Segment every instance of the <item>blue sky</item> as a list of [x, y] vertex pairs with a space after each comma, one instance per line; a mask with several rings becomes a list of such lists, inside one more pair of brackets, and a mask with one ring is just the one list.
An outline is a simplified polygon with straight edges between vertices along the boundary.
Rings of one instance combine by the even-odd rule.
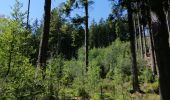
[[[107, 0], [93, 0], [95, 3], [91, 6], [89, 7], [90, 21], [90, 23], [93, 19], [98, 22], [100, 20], [98, 19], [104, 18], [105, 20], [108, 16], [110, 12], [111, 14], [111, 3]], [[43, 10], [44, 0], [31, 0], [30, 16], [30, 20], [32, 21], [37, 18], [40, 20], [41, 19], [43, 14]], [[0, 12], [1, 16], [2, 14], [6, 16], [10, 16], [11, 11], [11, 7], [15, 2], [15, 0], [1, 0], [0, 7]], [[52, 0], [52, 8], [59, 6], [62, 2], [67, 1], [65, 0]], [[26, 11], [27, 7], [28, 0], [20, 0], [23, 4], [23, 10]], [[83, 14], [82, 10], [81, 12], [76, 12], [74, 13], [79, 13], [81, 15]]]

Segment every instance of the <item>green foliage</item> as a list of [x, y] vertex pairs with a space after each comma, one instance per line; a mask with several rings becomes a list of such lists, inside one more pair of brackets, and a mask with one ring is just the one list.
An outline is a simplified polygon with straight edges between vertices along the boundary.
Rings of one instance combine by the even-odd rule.
[[143, 68], [141, 71], [141, 74], [139, 78], [140, 78], [140, 81], [146, 83], [150, 82], [154, 80], [153, 77], [151, 69], [144, 67]]
[[[143, 98], [143, 95], [138, 93], [132, 95], [128, 92], [131, 88], [131, 81], [130, 83], [131, 72], [130, 45], [128, 41], [129, 36], [127, 30], [126, 16], [122, 17], [117, 11], [121, 8], [114, 8], [115, 15], [109, 17], [118, 17], [116, 18], [108, 18], [106, 21], [102, 19], [98, 23], [92, 22], [89, 31], [89, 61], [88, 72], [85, 71], [85, 53], [83, 45], [84, 43], [84, 34], [85, 32], [83, 26], [80, 24], [84, 22], [84, 17], [79, 16], [73, 20], [80, 23], [77, 24], [70, 24], [71, 19], [64, 18], [63, 13], [57, 8], [53, 9], [51, 13], [50, 35], [48, 57], [48, 64], [46, 67], [46, 73], [40, 68], [36, 68], [32, 64], [36, 65], [36, 59], [38, 52], [38, 48], [43, 26], [43, 20], [39, 25], [37, 19], [33, 24], [32, 28], [25, 30], [24, 25], [25, 13], [21, 12], [22, 4], [17, 0], [15, 6], [14, 5], [12, 14], [13, 20], [4, 18], [0, 18], [0, 88], [0, 99], [4, 100], [9, 99], [30, 100], [34, 99], [41, 100], [69, 100], [75, 98], [73, 97], [95, 100], [103, 99], [110, 100], [121, 100], [142, 99], [146, 100], [149, 98], [153, 98], [154, 94], [150, 96], [146, 94]], [[144, 61], [140, 57], [137, 57], [138, 63], [140, 84], [145, 91], [156, 93], [158, 89], [158, 78], [151, 84], [152, 77], [151, 70], [145, 67]], [[66, 6], [65, 10], [69, 11], [80, 6], [78, 4], [84, 7], [87, 3], [87, 0], [68, 0]], [[45, 73], [45, 79], [41, 76]]]
[[53, 58], [54, 57], [59, 54], [59, 55], [63, 55], [63, 57], [67, 59], [76, 58], [77, 56], [77, 52], [78, 48], [82, 46], [84, 38], [84, 29], [80, 26], [78, 26], [68, 23], [64, 17], [63, 19], [63, 14], [58, 8], [54, 8], [51, 13], [51, 20], [50, 29], [49, 46], [49, 56], [50, 54]]
[[34, 69], [32, 65], [29, 62], [29, 58], [27, 58], [24, 54], [25, 51], [22, 50], [26, 49], [28, 49], [27, 50], [31, 48], [31, 46], [28, 47], [23, 49], [23, 45], [24, 46], [26, 42], [25, 41], [30, 37], [24, 37], [24, 31], [18, 23], [18, 22], [7, 19], [0, 19], [0, 23], [4, 25], [0, 25], [0, 32], [1, 30], [0, 39], [0, 60], [1, 58], [0, 64], [1, 68], [0, 73], [0, 79], [2, 83], [0, 86], [1, 90], [0, 93], [2, 99], [5, 98], [12, 98], [10, 99], [22, 98], [30, 96], [32, 90], [32, 86], [31, 84], [33, 80], [34, 73]]
[[24, 22], [24, 21], [26, 17], [26, 12], [22, 12], [21, 10], [23, 6], [23, 5], [19, 0], [15, 0], [15, 4], [12, 6], [12, 10], [11, 14], [13, 19], [19, 23], [17, 24], [23, 25], [23, 27], [25, 23]]

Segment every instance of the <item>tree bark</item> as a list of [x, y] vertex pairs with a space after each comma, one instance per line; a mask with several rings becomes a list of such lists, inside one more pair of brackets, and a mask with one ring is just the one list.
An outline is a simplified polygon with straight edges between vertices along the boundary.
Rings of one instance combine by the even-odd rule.
[[45, 0], [44, 11], [45, 11], [44, 18], [44, 22], [43, 33], [41, 37], [41, 40], [39, 48], [39, 53], [37, 63], [37, 67], [41, 67], [44, 71], [45, 73], [46, 65], [47, 56], [48, 40], [49, 36], [50, 24], [50, 18], [51, 4], [51, 0]]
[[134, 26], [135, 38], [136, 44], [135, 42], [136, 49], [136, 53], [138, 50], [138, 41], [137, 43], [138, 39], [137, 41], [137, 35], [136, 24], [136, 20], [134, 18], [133, 23], [134, 21]]
[[144, 54], [143, 43], [143, 38], [142, 29], [140, 23], [139, 13], [138, 15], [137, 13], [137, 20], [138, 26], [139, 36], [141, 48], [141, 54], [142, 58], [144, 58]]
[[26, 27], [28, 30], [29, 24], [29, 20], [30, 8], [30, 0], [28, 0], [28, 5], [27, 18], [27, 22]]
[[88, 56], [89, 55], [88, 52], [89, 52], [88, 49], [89, 41], [88, 43], [89, 39], [88, 41], [89, 35], [88, 22], [88, 0], [86, 0], [85, 5], [85, 61], [86, 71], [88, 71], [88, 63], [89, 65]]
[[148, 52], [147, 47], [147, 42], [146, 35], [145, 28], [142, 24], [143, 36], [144, 46], [145, 50], [144, 48], [145, 52], [145, 54], [147, 54], [147, 50]]
[[156, 62], [155, 53], [154, 44], [152, 31], [151, 26], [151, 24], [149, 24], [149, 30], [150, 38], [151, 50], [152, 64], [152, 74], [154, 78], [155, 76], [156, 75], [157, 75]]
[[161, 100], [169, 100], [170, 98], [170, 67], [170, 56], [169, 39], [168, 28], [167, 26], [166, 15], [163, 8], [163, 2], [164, 2], [163, 0], [157, 1], [159, 0], [155, 1], [153, 0], [151, 4], [155, 4], [150, 7], [152, 7], [152, 11], [156, 13], [159, 22], [156, 23], [158, 27], [157, 28], [157, 32], [153, 34], [154, 36], [155, 49], [157, 61], [159, 74], [160, 93]]
[[136, 59], [136, 51], [135, 48], [136, 50], [135, 45], [135, 38], [134, 40], [135, 36], [133, 22], [132, 14], [133, 14], [131, 6], [131, 1], [129, 0], [127, 2], [128, 16], [129, 29], [130, 37], [130, 43], [131, 53], [132, 67], [132, 80], [133, 92], [140, 91], [138, 79], [138, 71]]
[[[151, 66], [152, 70], [153, 80], [155, 77], [156, 74], [157, 76], [157, 69], [156, 65], [157, 67], [156, 61], [155, 48], [154, 49], [155, 45], [154, 47], [153, 33], [152, 28], [151, 15], [151, 9], [152, 8], [148, 7], [147, 11], [148, 19], [147, 17], [148, 21], [148, 30], [150, 37], [150, 46], [151, 52], [150, 50], [151, 54], [152, 64]], [[147, 1], [148, 3], [149, 5], [149, 1]]]

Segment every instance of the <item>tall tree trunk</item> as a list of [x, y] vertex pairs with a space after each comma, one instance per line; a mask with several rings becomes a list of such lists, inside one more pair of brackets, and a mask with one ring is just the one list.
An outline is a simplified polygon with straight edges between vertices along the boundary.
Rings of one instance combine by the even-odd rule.
[[29, 24], [29, 20], [30, 8], [30, 0], [28, 0], [28, 5], [27, 18], [27, 22], [26, 27], [28, 30]]
[[[138, 42], [137, 42], [138, 40], [137, 39], [136, 21], [134, 17], [133, 23], [134, 22], [135, 41], [136, 41], [135, 45], [136, 45], [136, 53], [138, 51]], [[134, 16], [135, 17], [135, 16]]]
[[164, 0], [160, 0], [160, 1], [157, 0], [156, 2], [153, 0], [151, 4], [155, 4], [151, 6], [152, 8], [152, 12], [153, 10], [156, 14], [158, 18], [159, 23], [158, 21], [157, 25], [158, 23], [157, 33], [154, 33], [154, 37], [155, 49], [157, 61], [159, 74], [160, 91], [161, 100], [169, 100], [170, 98], [170, 60], [169, 62], [170, 58], [170, 55], [169, 40], [168, 28], [167, 26], [166, 15], [163, 8], [163, 4]]
[[42, 68], [44, 71], [45, 73], [46, 65], [47, 55], [48, 41], [49, 36], [50, 24], [50, 18], [51, 4], [51, 0], [45, 0], [44, 11], [45, 12], [44, 17], [44, 22], [43, 33], [41, 37], [41, 40], [39, 48], [39, 53], [37, 62], [37, 66]]
[[144, 58], [144, 56], [143, 53], [144, 55], [143, 50], [144, 52], [143, 47], [143, 38], [142, 31], [141, 27], [140, 22], [139, 14], [137, 14], [137, 21], [138, 25], [139, 37], [140, 41], [139, 39], [140, 42], [141, 50], [140, 50], [142, 58]]
[[[147, 10], [147, 13], [148, 17], [147, 15], [148, 23], [148, 29], [150, 37], [150, 44], [151, 52], [150, 50], [151, 54], [152, 64], [151, 66], [152, 70], [153, 80], [155, 77], [156, 74], [157, 76], [157, 69], [156, 65], [157, 67], [156, 61], [155, 48], [154, 49], [155, 45], [154, 47], [153, 33], [152, 28], [151, 15], [151, 10], [150, 6], [149, 6]], [[147, 0], [148, 5], [151, 5], [150, 4], [149, 0]]]
[[150, 42], [151, 46], [151, 51], [152, 63], [152, 67], [151, 65], [152, 69], [152, 73], [154, 79], [156, 74], [157, 75], [156, 62], [155, 54], [154, 45], [153, 36], [151, 26], [151, 24], [150, 21], [148, 26], [149, 26]]
[[132, 67], [132, 82], [133, 90], [134, 92], [139, 91], [140, 91], [138, 79], [138, 71], [136, 59], [135, 41], [134, 37], [135, 38], [134, 28], [133, 23], [132, 14], [133, 14], [131, 6], [131, 1], [129, 0], [127, 2], [128, 16], [129, 29], [130, 37], [130, 43], [131, 53]]
[[140, 27], [140, 33], [141, 39], [140, 37], [141, 40], [141, 44], [142, 52], [142, 56], [144, 59], [144, 46], [143, 37], [144, 39], [142, 26], [141, 23], [139, 27]]
[[88, 58], [88, 54], [89, 56], [88, 51], [89, 53], [88, 49], [89, 41], [88, 43], [89, 39], [88, 41], [89, 35], [88, 22], [88, 0], [86, 0], [85, 5], [85, 61], [86, 71], [88, 71], [88, 62], [89, 64]]

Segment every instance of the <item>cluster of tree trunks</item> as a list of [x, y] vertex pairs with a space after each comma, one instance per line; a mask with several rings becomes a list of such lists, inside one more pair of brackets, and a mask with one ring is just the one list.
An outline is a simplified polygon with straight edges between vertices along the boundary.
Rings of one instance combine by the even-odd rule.
[[[128, 0], [127, 3], [128, 15], [129, 29], [131, 45], [132, 60], [132, 64], [133, 88], [134, 91], [139, 91], [138, 83], [138, 73], [136, 61], [136, 51], [141, 50], [141, 56], [144, 57], [144, 53], [146, 56], [148, 51], [147, 49], [146, 34], [145, 32], [148, 31], [150, 38], [150, 47], [152, 62], [152, 66], [153, 76], [157, 75], [156, 65], [158, 68], [159, 79], [160, 89], [159, 93], [160, 91], [161, 100], [168, 100], [170, 97], [170, 78], [169, 80], [170, 74], [170, 63], [169, 59], [170, 59], [169, 39], [169, 29], [167, 13], [169, 8], [168, 7], [169, 5], [165, 4], [170, 2], [167, 0], [149, 0], [141, 1], [143, 0], [134, 1]], [[142, 7], [143, 5], [147, 5], [143, 8]], [[141, 48], [139, 48], [139, 43], [141, 46]], [[146, 16], [145, 14], [141, 12], [145, 12]], [[140, 42], [137, 41], [140, 39]], [[134, 5], [136, 6], [131, 6]], [[136, 41], [136, 46], [135, 44]]]

